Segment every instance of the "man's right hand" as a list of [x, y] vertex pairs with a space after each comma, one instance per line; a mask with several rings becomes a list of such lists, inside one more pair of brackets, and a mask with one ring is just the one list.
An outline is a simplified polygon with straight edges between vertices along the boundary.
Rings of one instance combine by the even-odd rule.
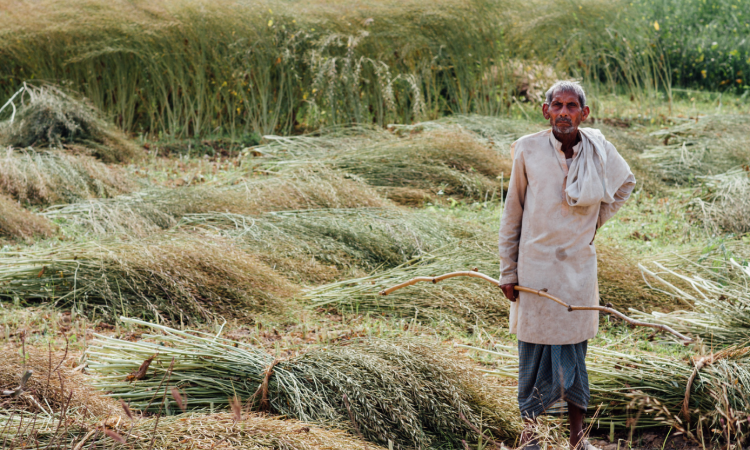
[[518, 283], [510, 283], [512, 284], [508, 284], [500, 285], [500, 287], [507, 299], [511, 301], [511, 302], [515, 302], [517, 297], [516, 296], [514, 287], [518, 285]]

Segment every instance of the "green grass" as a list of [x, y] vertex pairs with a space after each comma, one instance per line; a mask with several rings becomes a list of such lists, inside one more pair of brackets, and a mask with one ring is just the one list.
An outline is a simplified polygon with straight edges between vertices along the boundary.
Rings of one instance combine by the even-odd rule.
[[133, 134], [172, 139], [221, 135], [243, 140], [255, 134], [286, 134], [340, 124], [370, 124], [409, 123], [450, 114], [516, 115], [528, 118], [530, 106], [538, 104], [541, 94], [556, 78], [575, 77], [584, 79], [593, 98], [616, 94], [634, 99], [633, 116], [647, 111], [652, 121], [661, 105], [680, 101], [680, 88], [732, 91], [747, 100], [748, 44], [741, 40], [747, 26], [746, 0], [723, 0], [705, 8], [699, 0], [669, 3], [586, 0], [559, 2], [536, 0], [531, 4], [500, 0], [443, 0], [433, 3], [388, 1], [364, 6], [347, 1], [327, 2], [320, 0], [304, 6], [276, 1], [251, 4], [220, 2], [164, 0], [154, 4], [92, 0], [67, 4], [50, 0], [34, 5], [18, 0], [5, 0], [0, 6], [0, 55], [9, 69], [0, 74], [0, 101], [10, 97], [25, 80], [42, 80], [60, 84], [87, 97], [121, 128]]

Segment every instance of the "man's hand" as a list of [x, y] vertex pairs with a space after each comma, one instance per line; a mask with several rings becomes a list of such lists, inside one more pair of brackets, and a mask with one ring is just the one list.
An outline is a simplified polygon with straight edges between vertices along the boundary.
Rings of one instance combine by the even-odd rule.
[[507, 299], [511, 301], [511, 302], [515, 302], [517, 297], [516, 296], [514, 287], [518, 285], [518, 283], [513, 283], [509, 284], [499, 285]]

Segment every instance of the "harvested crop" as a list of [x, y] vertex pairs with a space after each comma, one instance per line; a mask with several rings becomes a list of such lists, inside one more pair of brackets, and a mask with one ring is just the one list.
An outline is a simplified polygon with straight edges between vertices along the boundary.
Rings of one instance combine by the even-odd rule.
[[[250, 346], [201, 333], [180, 331], [131, 319], [123, 320], [153, 328], [158, 334], [144, 335], [142, 341], [132, 342], [99, 336], [89, 350], [89, 367], [98, 374], [97, 386], [129, 401], [132, 407], [153, 410], [166, 408], [173, 412], [176, 405], [162, 405], [158, 399], [152, 402], [155, 386], [174, 386], [186, 395], [192, 407], [226, 407], [235, 395], [254, 408], [269, 408], [273, 412], [304, 420], [357, 429], [369, 440], [386, 444], [390, 440], [400, 447], [424, 447], [437, 438], [457, 444], [468, 436], [475, 440], [479, 437], [460, 419], [461, 415], [478, 428], [489, 431], [497, 438], [513, 437], [518, 431], [519, 423], [507, 397], [483, 380], [481, 376], [464, 361], [425, 343], [407, 341], [398, 343], [371, 339], [352, 344], [314, 350], [289, 360], [279, 360]], [[126, 375], [157, 352], [151, 371], [144, 379], [132, 384], [124, 381]], [[174, 365], [168, 370], [173, 357]]]

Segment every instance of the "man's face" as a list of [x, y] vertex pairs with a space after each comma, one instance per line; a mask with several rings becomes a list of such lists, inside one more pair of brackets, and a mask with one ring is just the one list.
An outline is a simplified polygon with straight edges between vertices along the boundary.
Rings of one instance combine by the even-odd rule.
[[571, 92], [559, 91], [553, 97], [550, 104], [543, 104], [543, 111], [544, 117], [550, 121], [556, 135], [568, 135], [577, 133], [578, 127], [589, 115], [589, 110], [588, 106], [582, 108], [577, 95]]

